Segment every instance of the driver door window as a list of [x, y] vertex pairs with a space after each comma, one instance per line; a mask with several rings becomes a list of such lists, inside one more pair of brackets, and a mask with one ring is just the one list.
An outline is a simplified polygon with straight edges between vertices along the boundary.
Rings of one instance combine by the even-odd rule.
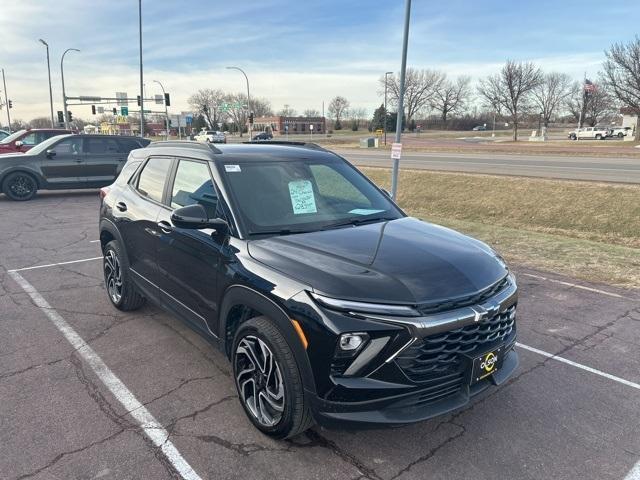
[[80, 155], [82, 150], [81, 138], [68, 138], [58, 143], [50, 149], [58, 155]]
[[218, 199], [208, 167], [205, 163], [191, 161], [181, 160], [178, 166], [172, 190], [171, 199], [171, 208], [174, 209], [193, 204], [200, 204], [204, 206], [209, 218], [216, 218], [216, 212], [218, 203]]

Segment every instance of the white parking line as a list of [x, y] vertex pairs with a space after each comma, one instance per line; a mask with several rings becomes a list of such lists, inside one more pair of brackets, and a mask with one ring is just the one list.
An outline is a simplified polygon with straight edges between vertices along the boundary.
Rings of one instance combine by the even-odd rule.
[[90, 243], [96, 243], [100, 242], [100, 240], [91, 240]]
[[533, 347], [528, 346], [517, 342], [516, 346], [551, 359], [558, 361], [586, 371], [591, 373], [639, 390], [640, 390], [640, 384], [629, 381], [624, 379], [578, 363]]
[[624, 480], [640, 480], [640, 461], [638, 461], [635, 465], [628, 473], [624, 478]]
[[520, 275], [560, 284], [597, 293], [604, 295], [613, 297], [618, 298], [622, 298], [630, 300], [635, 300], [635, 299], [611, 292], [606, 291], [586, 286], [563, 281], [549, 278], [543, 276], [525, 273], [521, 273]]
[[85, 262], [103, 259], [101, 255], [100, 257], [95, 257], [84, 259], [55, 263], [42, 265], [27, 267], [9, 270], [8, 273], [13, 273], [23, 271], [52, 267], [56, 266], [72, 264]]
[[155, 446], [160, 448], [163, 454], [184, 480], [201, 480], [201, 478], [187, 462], [169, 439], [169, 433], [135, 397], [132, 393], [124, 384], [109, 368], [98, 355], [77, 333], [55, 309], [38, 293], [36, 289], [15, 270], [8, 272], [12, 277], [32, 299], [36, 306], [40, 308], [64, 336], [73, 347], [81, 358], [86, 362], [101, 381], [137, 422], [147, 437], [152, 441]]

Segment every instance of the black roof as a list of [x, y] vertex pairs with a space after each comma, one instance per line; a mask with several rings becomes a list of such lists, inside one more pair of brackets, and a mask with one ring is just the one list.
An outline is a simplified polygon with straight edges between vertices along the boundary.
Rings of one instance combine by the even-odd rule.
[[298, 160], [304, 158], [326, 158], [329, 154], [332, 158], [335, 154], [313, 143], [272, 141], [266, 142], [247, 142], [239, 144], [213, 144], [194, 141], [169, 140], [165, 141], [153, 142], [145, 148], [132, 151], [132, 155], [137, 158], [145, 158], [160, 151], [167, 155], [185, 157], [213, 161], [262, 161], [271, 159], [278, 160]]

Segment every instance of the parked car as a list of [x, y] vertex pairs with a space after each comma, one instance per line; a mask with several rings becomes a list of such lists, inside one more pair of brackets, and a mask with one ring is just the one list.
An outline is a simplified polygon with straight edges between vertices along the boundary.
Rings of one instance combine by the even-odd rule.
[[484, 125], [480, 125], [473, 127], [472, 131], [486, 131], [487, 129], [488, 128]]
[[609, 134], [609, 130], [605, 127], [600, 127], [583, 127], [575, 130], [569, 133], [568, 138], [572, 140], [591, 139], [601, 140], [605, 140]]
[[130, 151], [147, 146], [151, 141], [137, 137], [98, 135], [64, 135], [53, 137], [41, 143], [25, 153], [8, 154], [0, 156], [0, 185], [3, 193], [13, 200], [31, 200], [38, 190], [73, 189], [84, 188], [98, 188], [112, 183], [124, 165]]
[[99, 225], [106, 293], [117, 310], [136, 310], [148, 299], [185, 321], [220, 348], [230, 361], [239, 400], [253, 426], [276, 439], [295, 436], [316, 422], [329, 425], [400, 425], [423, 420], [459, 408], [481, 391], [507, 381], [519, 364], [515, 349], [517, 289], [516, 280], [499, 255], [486, 244], [446, 228], [409, 217], [386, 194], [343, 158], [316, 145], [256, 143], [218, 146], [176, 141], [155, 143], [132, 154], [114, 185], [103, 189]]
[[271, 133], [267, 132], [261, 132], [253, 137], [252, 140], [256, 141], [260, 141], [269, 140], [273, 139], [273, 135]]
[[10, 133], [4, 130], [0, 130], [0, 140], [2, 140], [10, 135]]
[[197, 141], [211, 143], [227, 143], [226, 135], [223, 132], [210, 130], [203, 130], [193, 137]]
[[626, 126], [628, 127], [614, 127], [609, 130], [608, 135], [610, 137], [615, 137], [619, 139], [623, 139], [624, 137], [632, 134], [632, 127]]
[[72, 131], [60, 129], [24, 129], [13, 133], [0, 141], [0, 154], [14, 153], [21, 152], [25, 152], [44, 141], [55, 136], [74, 133]]

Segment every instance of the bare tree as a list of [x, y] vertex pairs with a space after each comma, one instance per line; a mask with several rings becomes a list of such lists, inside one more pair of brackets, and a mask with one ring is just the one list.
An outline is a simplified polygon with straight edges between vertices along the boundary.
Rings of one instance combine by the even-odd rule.
[[[44, 117], [33, 118], [29, 123], [30, 128], [50, 128], [51, 124], [51, 122], [50, 118]], [[75, 117], [74, 120], [75, 122]]]
[[569, 75], [562, 73], [553, 72], [543, 75], [542, 80], [532, 91], [534, 104], [542, 116], [544, 126], [547, 127], [554, 116], [566, 103], [567, 99], [572, 92], [572, 81]]
[[273, 115], [273, 111], [270, 103], [267, 99], [259, 97], [251, 97], [251, 107], [255, 117], [265, 117]]
[[469, 101], [471, 95], [470, 84], [470, 76], [462, 76], [453, 81], [444, 77], [435, 92], [431, 103], [431, 107], [440, 113], [442, 121], [446, 124], [449, 115], [460, 113], [466, 106]]
[[289, 117], [293, 117], [297, 115], [297, 111], [288, 104], [285, 104], [278, 114], [282, 116]]
[[[635, 109], [638, 114], [640, 114], [640, 37], [636, 36], [635, 39], [627, 44], [615, 44], [607, 51], [605, 51], [606, 59], [603, 65], [604, 71], [604, 79], [609, 86], [613, 94], [624, 106]], [[640, 141], [640, 124], [636, 129], [636, 141]]]
[[339, 96], [335, 96], [331, 101], [328, 106], [328, 113], [330, 117], [335, 118], [335, 128], [340, 130], [341, 126], [341, 119], [346, 116], [350, 105], [349, 101], [345, 97]]
[[227, 105], [226, 114], [231, 121], [235, 124], [240, 135], [241, 136], [248, 120], [247, 97], [245, 94], [226, 94], [221, 101]]
[[[584, 124], [595, 126], [610, 115], [615, 112], [615, 105], [614, 98], [608, 90], [608, 86], [602, 81], [594, 83], [588, 80], [586, 84], [577, 81], [572, 84], [570, 92], [566, 99], [566, 108], [579, 124], [579, 128]], [[585, 85], [593, 85], [592, 86], [592, 91], [585, 91]]]
[[216, 124], [220, 121], [220, 107], [225, 98], [225, 94], [222, 90], [206, 88], [207, 89], [200, 89], [189, 97], [188, 102], [189, 106], [194, 112], [203, 116], [207, 122], [209, 128], [216, 128]]
[[322, 115], [321, 114], [318, 110], [314, 109], [307, 109], [303, 111], [303, 116], [308, 117], [319, 117]]
[[506, 63], [498, 74], [492, 75], [480, 81], [478, 92], [489, 104], [499, 104], [510, 115], [513, 126], [513, 140], [518, 141], [518, 129], [521, 116], [529, 109], [532, 91], [542, 82], [542, 72], [535, 64], [528, 62], [519, 63], [508, 59]]
[[[404, 109], [407, 123], [409, 123], [418, 112], [429, 106], [434, 99], [437, 92], [446, 78], [444, 73], [433, 70], [419, 70], [411, 68], [407, 68], [405, 78]], [[393, 75], [387, 77], [388, 82], [387, 87], [388, 98], [391, 104], [397, 107], [400, 87], [399, 76]], [[382, 87], [378, 94], [383, 95], [385, 83], [385, 76], [382, 76], [379, 81]]]

